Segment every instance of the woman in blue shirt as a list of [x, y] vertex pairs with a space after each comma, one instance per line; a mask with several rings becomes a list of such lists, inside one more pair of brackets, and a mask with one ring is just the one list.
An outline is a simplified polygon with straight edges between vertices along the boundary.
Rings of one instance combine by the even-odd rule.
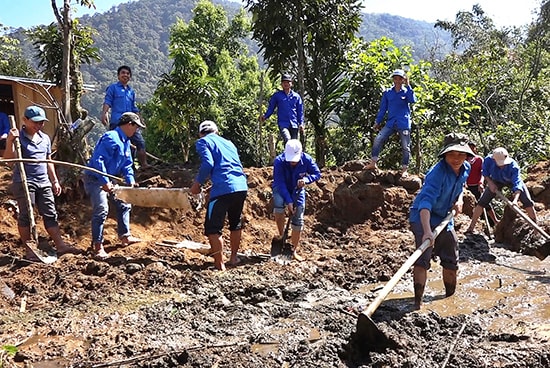
[[443, 268], [443, 280], [447, 297], [454, 294], [456, 287], [458, 263], [458, 242], [452, 219], [446, 228], [435, 239], [432, 231], [447, 215], [453, 208], [458, 212], [462, 211], [464, 187], [471, 169], [470, 165], [466, 160], [468, 156], [473, 157], [473, 153], [468, 145], [468, 137], [462, 134], [451, 133], [446, 136], [444, 147], [439, 154], [441, 160], [432, 167], [426, 175], [424, 185], [413, 202], [410, 212], [411, 229], [414, 233], [417, 249], [428, 238], [434, 246], [427, 249], [414, 264], [413, 276], [414, 280], [414, 305], [416, 310], [420, 308], [427, 278], [427, 272], [430, 268], [430, 261], [432, 257], [432, 252], [439, 257]]

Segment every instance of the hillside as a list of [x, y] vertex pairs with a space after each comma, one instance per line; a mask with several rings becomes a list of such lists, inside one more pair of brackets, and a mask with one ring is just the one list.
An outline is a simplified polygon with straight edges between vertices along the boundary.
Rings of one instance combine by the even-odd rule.
[[[179, 18], [187, 22], [192, 18], [192, 11], [196, 2], [192, 0], [140, 0], [122, 4], [105, 12], [79, 18], [82, 24], [91, 26], [99, 32], [94, 38], [102, 60], [89, 66], [83, 66], [82, 70], [85, 82], [96, 86], [96, 90], [85, 95], [82, 103], [93, 115], [98, 116], [103, 99], [103, 94], [107, 85], [115, 81], [117, 67], [124, 64], [132, 67], [133, 73], [132, 85], [136, 90], [138, 101], [142, 103], [150, 98], [161, 75], [169, 71], [172, 64], [167, 55], [171, 25]], [[385, 36], [394, 40], [397, 46], [410, 45], [413, 50], [413, 56], [417, 59], [428, 57], [429, 48], [437, 44], [449, 45], [450, 38], [448, 34], [434, 29], [432, 24], [386, 14], [364, 14], [359, 36], [366, 40], [372, 40]], [[217, 0], [213, 3], [222, 5], [230, 16], [237, 13], [241, 5], [235, 2]], [[25, 53], [29, 58], [33, 53], [29, 42], [22, 42]], [[252, 53], [257, 53], [257, 48], [252, 40], [247, 40]]]

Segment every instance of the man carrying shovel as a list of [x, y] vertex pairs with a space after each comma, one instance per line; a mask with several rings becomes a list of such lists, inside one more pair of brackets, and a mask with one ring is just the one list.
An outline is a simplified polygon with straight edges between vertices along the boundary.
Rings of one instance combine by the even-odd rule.
[[[38, 211], [43, 218], [44, 226], [54, 243], [58, 254], [79, 253], [77, 249], [69, 246], [63, 241], [58, 224], [54, 196], [60, 194], [62, 189], [57, 177], [54, 164], [50, 163], [24, 163], [23, 167], [25, 171], [28, 190], [32, 201], [37, 207]], [[30, 106], [25, 109], [24, 118], [24, 123], [20, 131], [13, 127], [9, 132], [6, 139], [6, 148], [4, 154], [5, 159], [15, 158], [14, 141], [19, 138], [21, 149], [22, 158], [29, 159], [51, 159], [51, 142], [49, 136], [40, 130], [48, 120], [43, 109], [37, 106]], [[38, 260], [33, 251], [26, 246], [27, 242], [31, 240], [30, 215], [26, 196], [19, 165], [14, 165], [11, 190], [17, 200], [19, 209], [18, 230], [22, 242], [26, 247], [26, 259], [34, 261]]]
[[[103, 246], [103, 239], [104, 223], [109, 213], [109, 201], [113, 202], [116, 207], [117, 219], [117, 233], [122, 245], [125, 246], [142, 241], [130, 234], [130, 217], [131, 205], [119, 199], [114, 197], [113, 191], [115, 187], [108, 177], [87, 170], [84, 177], [85, 189], [90, 197], [92, 208], [92, 246], [95, 256], [104, 260], [109, 257]], [[130, 147], [130, 139], [139, 128], [145, 128], [138, 115], [131, 112], [125, 112], [120, 118], [117, 127], [113, 130], [107, 131], [97, 142], [92, 156], [87, 166], [110, 175], [123, 177], [129, 186], [136, 186], [133, 168], [133, 162]]]
[[321, 176], [320, 170], [311, 156], [302, 151], [302, 146], [299, 140], [295, 139], [289, 139], [286, 144], [284, 152], [275, 158], [273, 166], [273, 191], [274, 215], [280, 237], [283, 237], [284, 228], [285, 208], [292, 217], [291, 224], [292, 224], [291, 241], [293, 254], [293, 258], [299, 261], [303, 261], [303, 257], [299, 255], [297, 251], [304, 222], [303, 217], [305, 209], [306, 195], [305, 186], [319, 180]]
[[410, 215], [411, 230], [413, 231], [417, 248], [426, 240], [430, 240], [433, 246], [428, 248], [415, 262], [413, 271], [414, 287], [414, 309], [420, 309], [427, 279], [427, 272], [430, 268], [430, 262], [433, 254], [439, 256], [443, 270], [443, 279], [446, 297], [453, 295], [456, 288], [458, 264], [458, 246], [457, 237], [452, 219], [444, 230], [434, 240], [433, 230], [448, 214], [453, 209], [458, 213], [462, 211], [464, 187], [471, 168], [466, 158], [475, 156], [468, 145], [468, 137], [462, 134], [451, 133], [444, 137], [444, 147], [437, 156], [442, 159], [432, 167], [426, 175], [424, 185], [411, 206]]

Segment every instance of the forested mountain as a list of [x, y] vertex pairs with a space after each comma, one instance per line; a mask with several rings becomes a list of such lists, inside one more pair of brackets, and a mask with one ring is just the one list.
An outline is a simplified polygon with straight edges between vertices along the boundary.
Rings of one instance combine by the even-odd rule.
[[[99, 32], [94, 36], [102, 61], [82, 68], [85, 82], [96, 86], [96, 91], [86, 94], [82, 104], [94, 115], [98, 116], [105, 87], [116, 80], [116, 68], [121, 65], [130, 65], [133, 71], [132, 85], [136, 90], [139, 102], [144, 102], [152, 95], [161, 74], [170, 71], [171, 63], [167, 56], [170, 28], [178, 17], [187, 22], [192, 18], [192, 10], [197, 3], [192, 0], [140, 0], [118, 5], [107, 12], [79, 18], [83, 24], [91, 26]], [[430, 47], [440, 43], [449, 44], [450, 36], [440, 31], [436, 31], [430, 23], [384, 14], [364, 14], [360, 35], [366, 40], [372, 40], [385, 36], [394, 40], [397, 46], [411, 45], [415, 59], [427, 57]], [[241, 7], [239, 3], [224, 1], [213, 1], [217, 4], [223, 5], [229, 15], [235, 14]], [[250, 41], [252, 52], [258, 51]]]

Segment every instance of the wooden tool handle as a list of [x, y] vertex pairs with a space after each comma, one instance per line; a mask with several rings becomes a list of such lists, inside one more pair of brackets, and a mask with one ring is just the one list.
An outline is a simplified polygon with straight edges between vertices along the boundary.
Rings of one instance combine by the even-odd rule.
[[[19, 169], [21, 181], [23, 188], [25, 194], [29, 217], [31, 233], [33, 240], [37, 241], [38, 239], [35, 220], [33, 210], [32, 201], [30, 195], [26, 173], [23, 161], [17, 163]], [[14, 141], [16, 158], [21, 159], [22, 157], [22, 151], [19, 137], [16, 137]], [[17, 129], [15, 119], [13, 115], [9, 115], [10, 125], [12, 129]]]

